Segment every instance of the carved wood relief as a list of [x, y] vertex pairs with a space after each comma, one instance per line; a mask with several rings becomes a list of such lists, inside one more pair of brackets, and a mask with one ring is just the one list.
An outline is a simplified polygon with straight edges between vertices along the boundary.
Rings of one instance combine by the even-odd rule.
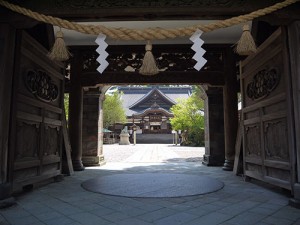
[[[196, 62], [193, 58], [194, 53], [191, 49], [187, 49], [183, 52], [178, 51], [178, 52], [173, 49], [168, 49], [158, 52], [153, 52], [156, 59], [157, 64], [160, 71], [179, 71], [183, 72], [190, 71], [195, 71], [194, 66]], [[134, 52], [128, 52], [128, 49], [124, 49], [124, 52], [109, 52], [109, 55], [107, 59], [109, 65], [106, 70], [108, 72], [137, 72], [141, 66], [144, 55], [144, 49], [140, 52], [132, 51]], [[224, 54], [221, 49], [220, 51], [214, 50], [212, 51], [208, 50], [204, 56], [207, 60], [207, 62], [201, 71], [223, 71], [224, 67]], [[87, 72], [95, 72], [99, 66], [99, 64], [96, 60], [99, 56], [94, 49], [90, 50], [82, 50], [81, 54], [83, 57], [83, 66], [82, 71]]]
[[276, 88], [279, 83], [280, 79], [280, 75], [278, 69], [274, 68], [268, 70], [264, 69], [255, 74], [252, 81], [247, 85], [247, 96], [253, 100], [258, 100], [266, 97]]
[[246, 145], [246, 152], [245, 152], [247, 157], [259, 157], [261, 156], [260, 147], [261, 149], [260, 131], [260, 125], [258, 124], [254, 125], [250, 125], [245, 128], [245, 135], [246, 141], [245, 139]]
[[287, 135], [287, 127], [286, 120], [277, 120], [273, 121], [269, 121], [264, 123], [264, 135], [265, 153], [266, 159], [271, 159], [275, 160], [288, 161], [289, 159], [289, 151], [287, 151], [288, 142]]
[[45, 71], [37, 70], [29, 70], [25, 73], [24, 77], [25, 83], [28, 90], [37, 98], [43, 101], [48, 102], [54, 101], [57, 99], [58, 95], [58, 89], [57, 85], [54, 84], [51, 78]]
[[45, 125], [45, 132], [44, 147], [44, 156], [52, 155], [56, 155], [59, 156], [59, 151], [60, 153], [59, 147], [59, 143], [60, 143], [59, 139], [59, 135], [60, 127]]
[[15, 155], [16, 160], [20, 160], [28, 158], [38, 158], [39, 141], [40, 133], [40, 125], [41, 124], [27, 121], [18, 121], [17, 128], [17, 139], [16, 141], [17, 145]]

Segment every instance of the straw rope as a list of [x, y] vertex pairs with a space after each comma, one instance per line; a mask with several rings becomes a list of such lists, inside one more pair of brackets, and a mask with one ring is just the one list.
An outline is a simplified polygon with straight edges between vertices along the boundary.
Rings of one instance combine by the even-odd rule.
[[0, 0], [0, 5], [1, 5], [13, 11], [24, 15], [32, 18], [38, 21], [51, 24], [63, 28], [76, 31], [81, 33], [97, 35], [101, 33], [113, 39], [122, 40], [145, 40], [166, 39], [170, 39], [178, 37], [190, 36], [198, 29], [202, 30], [203, 32], [207, 32], [215, 30], [220, 28], [224, 28], [243, 23], [247, 22], [259, 17], [266, 15], [283, 8], [288, 6], [299, 1], [300, 0], [287, 0], [262, 9], [260, 9], [251, 13], [239, 16], [209, 24], [205, 25], [197, 24], [199, 25], [178, 28], [170, 29], [158, 28], [135, 29], [123, 28], [125, 27], [117, 28], [113, 28], [104, 26], [86, 25], [73, 22], [55, 17], [43, 15], [25, 8], [7, 2], [3, 0]]

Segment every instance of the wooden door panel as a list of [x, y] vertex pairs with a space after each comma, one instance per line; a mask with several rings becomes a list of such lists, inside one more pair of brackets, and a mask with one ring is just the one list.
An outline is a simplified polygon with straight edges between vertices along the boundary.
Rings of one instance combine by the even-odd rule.
[[289, 162], [289, 153], [286, 149], [288, 145], [287, 129], [287, 125], [286, 118], [279, 118], [277, 119], [264, 121], [263, 124], [264, 135], [263, 133], [264, 140], [265, 160], [281, 161], [288, 162]]
[[17, 190], [28, 184], [32, 184], [55, 176], [61, 173], [62, 125], [63, 90], [64, 84], [64, 80], [62, 64], [55, 63], [47, 57], [47, 51], [29, 35], [23, 32], [21, 36], [19, 57], [20, 59], [19, 70], [15, 73], [16, 99], [14, 108], [17, 112], [15, 118], [16, 130], [14, 134], [11, 138], [15, 140], [14, 151], [12, 158], [13, 162], [12, 173], [13, 189]]
[[250, 161], [255, 162], [258, 164], [262, 164], [261, 159], [261, 153], [260, 148], [261, 150], [261, 146], [260, 135], [261, 137], [260, 130], [261, 132], [260, 124], [258, 123], [255, 123], [247, 125], [244, 127], [245, 139], [246, 146], [245, 153], [245, 159], [248, 160], [252, 160]]
[[291, 141], [289, 126], [290, 121], [288, 117], [290, 108], [288, 102], [289, 94], [288, 73], [285, 67], [283, 34], [279, 28], [259, 49], [257, 53], [247, 58], [241, 65], [241, 69], [242, 73], [241, 78], [242, 100], [243, 104], [242, 114], [244, 146], [244, 165], [245, 175], [251, 177], [289, 189], [291, 189], [292, 178], [291, 169], [290, 156], [291, 149], [290, 145]]

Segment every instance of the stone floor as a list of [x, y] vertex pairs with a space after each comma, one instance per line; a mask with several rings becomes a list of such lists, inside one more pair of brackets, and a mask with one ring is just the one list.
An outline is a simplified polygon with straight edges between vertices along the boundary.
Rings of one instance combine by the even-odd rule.
[[[236, 176], [231, 172], [222, 171], [220, 167], [205, 167], [198, 161], [203, 153], [203, 148], [176, 147], [165, 145], [137, 145], [124, 146], [112, 145], [105, 146], [104, 153], [109, 160], [104, 167], [91, 167], [81, 172], [77, 172], [72, 176], [67, 177], [62, 181], [44, 186], [16, 197], [17, 205], [9, 208], [0, 210], [0, 224], [33, 225], [43, 224], [54, 225], [72, 224], [93, 225], [97, 224], [104, 225], [114, 224], [123, 225], [145, 225], [149, 224], [166, 225], [177, 225], [181, 224], [190, 225], [208, 225], [219, 224], [228, 225], [273, 224], [277, 225], [300, 224], [300, 210], [288, 206], [289, 193], [282, 190], [261, 183], [257, 181], [245, 182], [243, 177]], [[214, 193], [186, 197], [170, 198], [132, 198], [112, 196], [86, 191], [81, 186], [81, 182], [100, 176], [119, 174], [146, 173], [157, 173], [177, 173], [195, 175], [203, 175], [218, 179], [225, 184], [224, 188]], [[151, 160], [145, 159], [138, 163], [137, 158], [145, 153], [145, 148], [152, 152]], [[170, 157], [160, 152], [167, 148], [171, 153]]]

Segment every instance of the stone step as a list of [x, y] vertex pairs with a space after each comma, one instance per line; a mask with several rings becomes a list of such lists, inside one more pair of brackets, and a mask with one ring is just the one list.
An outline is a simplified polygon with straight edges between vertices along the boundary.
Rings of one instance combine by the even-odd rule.
[[173, 134], [137, 134], [136, 137], [137, 138], [136, 141], [138, 144], [151, 144], [172, 144], [173, 142]]

